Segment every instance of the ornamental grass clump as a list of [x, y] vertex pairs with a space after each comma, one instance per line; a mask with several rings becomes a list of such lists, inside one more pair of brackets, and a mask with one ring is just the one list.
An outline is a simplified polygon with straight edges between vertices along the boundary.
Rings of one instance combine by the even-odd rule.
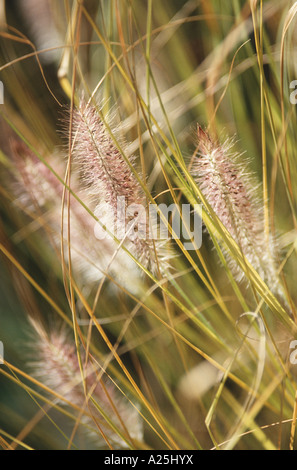
[[[0, 350], [0, 449], [123, 449], [174, 452], [217, 449], [252, 450], [296, 449], [297, 326], [296, 293], [297, 265], [296, 66], [296, 34], [297, 2], [190, 0], [107, 1], [15, 0], [0, 3]], [[194, 141], [192, 130], [197, 121], [208, 131], [198, 128], [198, 142]], [[36, 334], [28, 333], [28, 318], [32, 319]]]

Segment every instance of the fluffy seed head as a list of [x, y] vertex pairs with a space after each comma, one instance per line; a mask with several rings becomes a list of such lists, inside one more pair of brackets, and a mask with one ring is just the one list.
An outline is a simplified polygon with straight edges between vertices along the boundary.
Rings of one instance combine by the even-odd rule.
[[[258, 187], [252, 179], [243, 163], [238, 162], [239, 155], [232, 153], [232, 142], [228, 141], [222, 145], [212, 140], [208, 134], [198, 127], [198, 155], [193, 162], [192, 173], [204, 196], [216, 214], [238, 245], [244, 255], [271, 289], [275, 291], [279, 289], [273, 256], [275, 248], [274, 243], [267, 244], [265, 237], [263, 212], [260, 201], [255, 195]], [[230, 267], [240, 281], [244, 276], [235, 261], [227, 255]]]
[[[31, 209], [37, 206], [42, 207], [48, 207], [53, 204], [53, 202], [62, 196], [62, 186], [54, 175], [44, 163], [38, 159], [38, 158], [24, 142], [18, 139], [13, 139], [10, 144], [11, 154], [17, 170], [18, 172], [18, 183], [22, 182], [22, 184], [15, 184], [15, 189], [21, 204]], [[63, 169], [63, 165], [55, 159], [55, 170], [61, 177]]]
[[[53, 330], [48, 335], [39, 324], [32, 322], [37, 335], [34, 342], [34, 360], [29, 363], [34, 376], [42, 383], [74, 405], [86, 410], [81, 419], [82, 423], [93, 429], [92, 437], [96, 436], [97, 444], [101, 447], [107, 445], [107, 441], [112, 446], [118, 448], [125, 448], [127, 444], [110, 425], [93, 404], [92, 400], [94, 400], [114, 425], [130, 442], [134, 439], [142, 442], [142, 427], [138, 411], [116, 388], [114, 384], [100, 371], [96, 371], [90, 367], [86, 369], [84, 377], [86, 392], [84, 386], [75, 345], [64, 328]], [[102, 437], [98, 430], [95, 434], [96, 425], [102, 430]], [[92, 399], [88, 396], [88, 406], [86, 406], [86, 393], [91, 395]], [[60, 404], [67, 406], [64, 401], [60, 400]], [[85, 358], [82, 353], [81, 357], [83, 362]]]
[[[132, 169], [133, 160], [127, 161], [115, 144], [108, 130], [99, 115], [96, 107], [82, 101], [78, 109], [74, 112], [72, 132], [72, 144], [74, 160], [78, 165], [84, 180], [91, 192], [96, 195], [99, 209], [103, 207], [107, 208], [105, 217], [100, 221], [108, 227], [108, 222], [112, 219], [113, 225], [117, 224], [119, 200], [124, 200], [125, 215], [124, 226], [130, 226], [134, 216], [129, 213], [129, 208], [137, 206], [147, 207], [145, 194]], [[149, 235], [149, 224], [147, 224], [145, 236], [136, 237], [133, 229], [125, 233], [124, 244], [144, 267], [154, 273], [158, 271], [165, 272], [168, 267], [168, 251], [160, 241], [153, 242]]]
[[[20, 140], [13, 138], [10, 147], [11, 155], [14, 162], [14, 171], [10, 182], [11, 188], [16, 197], [17, 204], [35, 219], [34, 230], [38, 223], [50, 231], [50, 241], [57, 252], [61, 252], [61, 235], [62, 231], [61, 220], [63, 185], [46, 165]], [[70, 232], [71, 254], [73, 274], [78, 276], [82, 284], [90, 286], [99, 281], [106, 272], [131, 291], [131, 284], [135, 290], [138, 285], [136, 278], [138, 275], [135, 264], [121, 251], [114, 259], [114, 254], [117, 248], [112, 240], [106, 238], [98, 240], [95, 235], [95, 220], [75, 198], [71, 196], [70, 215]], [[95, 206], [91, 196], [81, 186], [75, 174], [71, 176], [71, 189], [91, 210], [95, 211]], [[47, 162], [63, 180], [66, 170], [65, 163], [59, 154], [47, 156]], [[67, 205], [63, 211], [64, 243], [67, 244], [68, 222]], [[124, 269], [129, 269], [129, 283], [123, 273]], [[68, 252], [66, 248], [64, 254], [67, 259]]]
[[73, 117], [73, 154], [77, 162], [80, 166], [85, 182], [89, 184], [91, 189], [98, 192], [100, 199], [116, 207], [118, 197], [124, 196], [127, 206], [133, 202], [142, 202], [141, 187], [133, 174], [129, 165], [122, 156], [120, 151], [116, 146], [110, 134], [101, 119], [95, 106], [89, 105], [82, 101], [76, 110]]

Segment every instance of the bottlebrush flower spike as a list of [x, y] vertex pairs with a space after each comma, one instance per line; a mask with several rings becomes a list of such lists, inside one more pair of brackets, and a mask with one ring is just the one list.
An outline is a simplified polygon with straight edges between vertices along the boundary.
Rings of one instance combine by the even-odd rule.
[[[239, 165], [237, 161], [239, 155], [231, 152], [233, 141], [228, 141], [221, 145], [213, 141], [207, 133], [198, 126], [198, 155], [193, 162], [192, 171], [193, 176], [205, 198], [230, 234], [238, 245], [244, 255], [272, 291], [279, 295], [283, 295], [278, 279], [273, 257], [275, 253], [275, 242], [271, 239], [268, 245], [265, 238], [263, 209], [259, 200], [255, 195], [257, 191], [257, 186], [243, 165]], [[227, 255], [227, 260], [233, 273], [239, 281], [243, 279], [244, 274], [234, 259]]]
[[87, 183], [100, 194], [101, 198], [105, 200], [108, 204], [116, 206], [118, 197], [124, 196], [128, 205], [133, 202], [142, 202], [141, 187], [135, 178], [128, 163], [125, 160], [113, 141], [99, 115], [95, 106], [86, 103], [82, 100], [73, 117], [73, 153], [77, 161], [82, 167], [82, 173]]
[[[130, 443], [134, 441], [143, 442], [143, 434], [140, 413], [116, 388], [112, 381], [104, 373], [102, 378], [100, 369], [96, 375], [94, 368], [89, 367], [85, 373], [85, 391], [78, 360], [75, 344], [69, 339], [69, 335], [64, 327], [54, 330], [47, 334], [44, 328], [34, 320], [30, 320], [36, 333], [34, 337], [34, 360], [28, 364], [34, 377], [46, 386], [72, 404], [85, 411], [81, 418], [84, 429], [91, 430], [92, 442], [95, 436], [99, 447], [111, 446], [115, 448], [126, 448], [127, 444], [102, 415], [93, 402], [97, 404], [115, 427]], [[92, 400], [88, 396], [88, 406], [86, 406], [86, 394], [91, 394]], [[58, 404], [71, 407], [61, 399]], [[85, 358], [81, 355], [83, 364]]]
[[[128, 162], [123, 156], [115, 144], [108, 130], [102, 121], [95, 106], [86, 103], [82, 100], [79, 106], [73, 114], [72, 141], [72, 147], [74, 159], [77, 163], [90, 192], [95, 193], [98, 200], [97, 212], [100, 220], [108, 229], [117, 226], [119, 214], [119, 205], [123, 204], [121, 210], [124, 215], [123, 224], [125, 228], [124, 236], [119, 238], [125, 240], [124, 244], [141, 264], [155, 274], [159, 270], [164, 273], [168, 267], [168, 251], [164, 246], [164, 241], [153, 241], [150, 237], [150, 226], [145, 217], [147, 204], [144, 192], [131, 167], [133, 159]], [[136, 224], [133, 229], [133, 219]], [[135, 208], [134, 214], [131, 209]], [[139, 207], [142, 214], [139, 214]], [[118, 235], [111, 230], [113, 234]], [[137, 236], [136, 232], [141, 236]]]

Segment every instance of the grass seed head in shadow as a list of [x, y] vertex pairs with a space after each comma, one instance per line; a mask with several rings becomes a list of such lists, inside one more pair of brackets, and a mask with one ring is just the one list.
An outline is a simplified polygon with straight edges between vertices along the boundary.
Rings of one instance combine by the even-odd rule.
[[[117, 388], [113, 383], [101, 370], [90, 365], [84, 368], [84, 380], [82, 377], [75, 343], [70, 337], [65, 327], [52, 329], [48, 334], [41, 325], [32, 320], [35, 332], [34, 339], [34, 358], [29, 363], [33, 376], [53, 391], [67, 400], [68, 404], [61, 399], [59, 404], [71, 407], [71, 404], [85, 411], [80, 418], [86, 433], [91, 433], [92, 441], [96, 440], [97, 446], [102, 447], [108, 445], [117, 448], [127, 448], [127, 442], [132, 443], [134, 439], [141, 443], [143, 439], [141, 418], [139, 412]], [[99, 407], [115, 427], [114, 430], [98, 409]], [[85, 364], [85, 356], [82, 352], [81, 356], [82, 364]], [[126, 440], [117, 434], [117, 430], [124, 436]]]

